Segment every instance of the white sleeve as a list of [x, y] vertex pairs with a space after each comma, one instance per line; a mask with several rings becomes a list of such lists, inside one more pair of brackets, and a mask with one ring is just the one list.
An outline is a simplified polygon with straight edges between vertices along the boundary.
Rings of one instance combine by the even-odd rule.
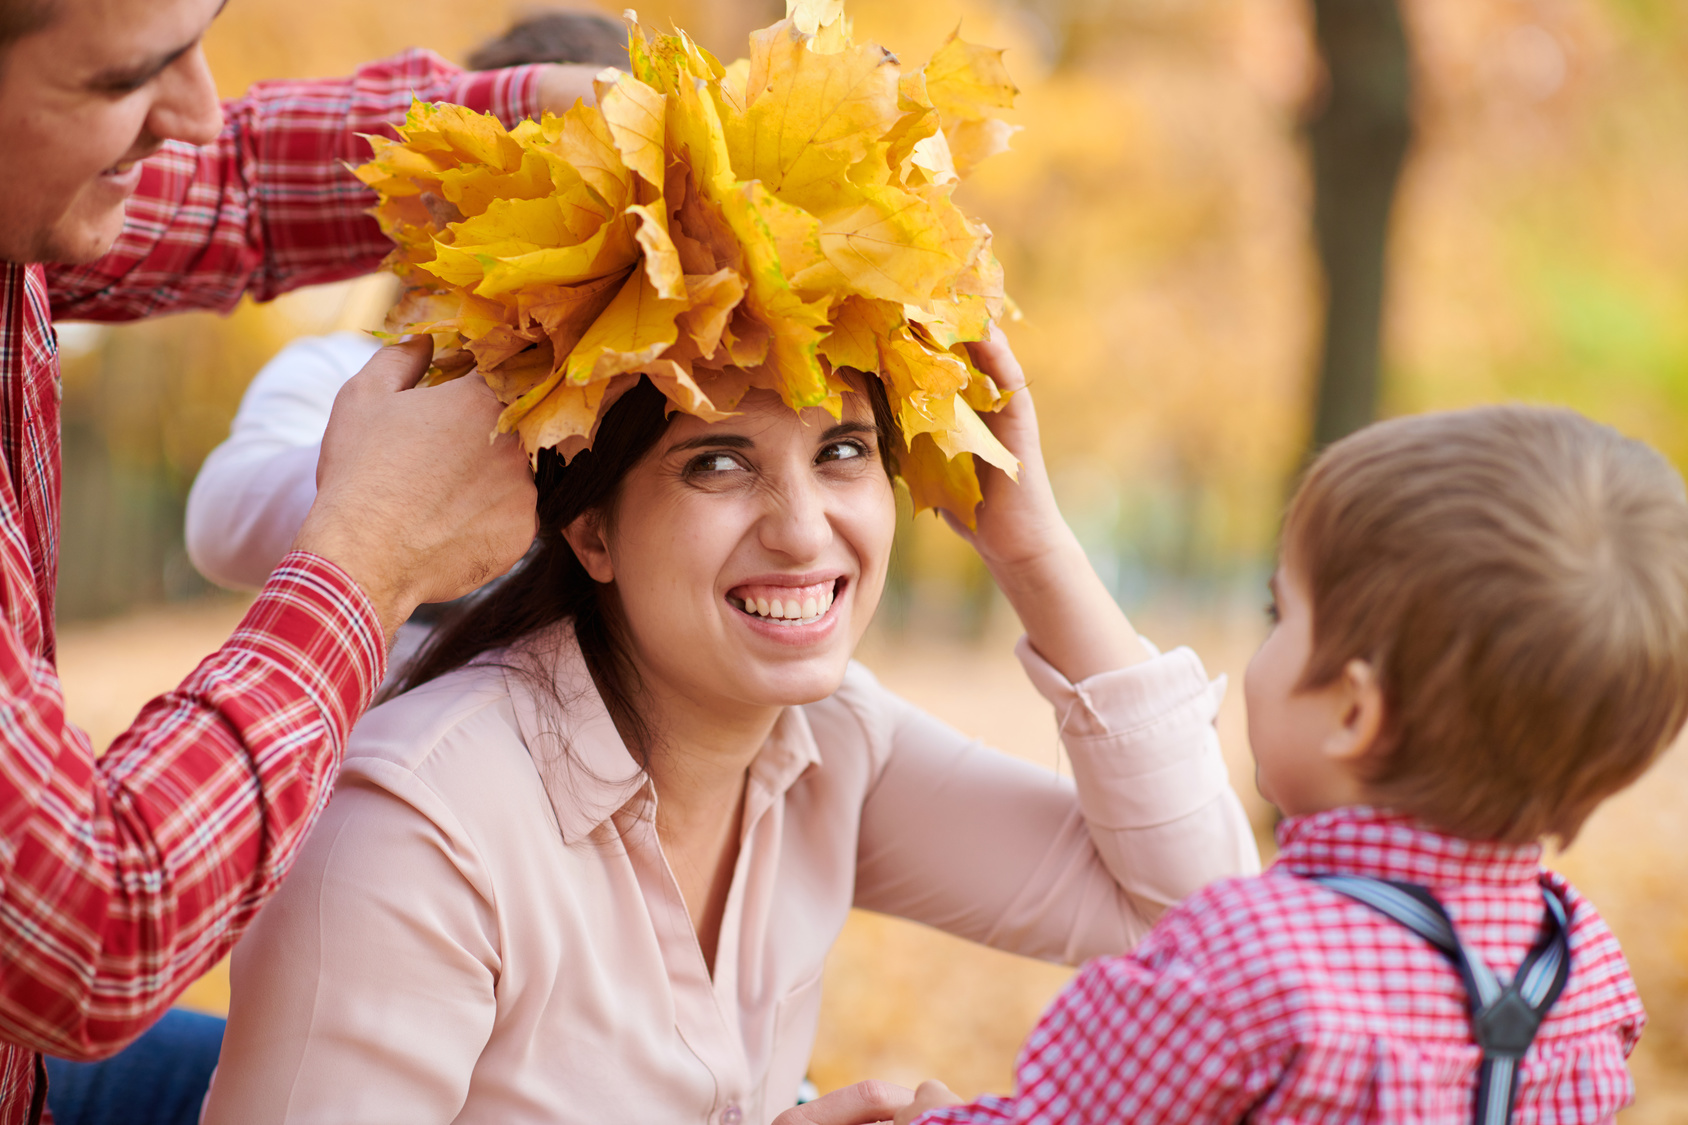
[[291, 544], [316, 496], [315, 473], [320, 444], [337, 392], [379, 349], [377, 342], [356, 332], [297, 340], [282, 350], [260, 371], [246, 391], [227, 440], [206, 457], [188, 497], [185, 533], [188, 556], [207, 579], [225, 587], [259, 589]]

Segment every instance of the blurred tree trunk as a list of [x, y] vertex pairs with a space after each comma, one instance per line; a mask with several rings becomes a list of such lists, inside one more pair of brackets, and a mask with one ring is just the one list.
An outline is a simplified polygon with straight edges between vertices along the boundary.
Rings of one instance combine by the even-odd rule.
[[1387, 235], [1399, 172], [1411, 139], [1409, 50], [1397, 0], [1313, 0], [1318, 42], [1330, 76], [1322, 103], [1309, 128], [1315, 196], [1313, 222], [1327, 290], [1326, 319], [1311, 442], [1314, 451], [1370, 423], [1376, 416]]

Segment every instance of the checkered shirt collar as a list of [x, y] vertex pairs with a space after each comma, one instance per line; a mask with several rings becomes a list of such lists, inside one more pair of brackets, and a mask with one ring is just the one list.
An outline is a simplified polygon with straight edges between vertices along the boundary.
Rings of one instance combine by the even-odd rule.
[[1412, 816], [1369, 807], [1346, 807], [1284, 819], [1275, 831], [1280, 850], [1275, 864], [1300, 875], [1348, 874], [1415, 883], [1431, 888], [1479, 885], [1502, 887], [1537, 882], [1543, 848], [1538, 844], [1517, 845], [1465, 839], [1433, 830]]

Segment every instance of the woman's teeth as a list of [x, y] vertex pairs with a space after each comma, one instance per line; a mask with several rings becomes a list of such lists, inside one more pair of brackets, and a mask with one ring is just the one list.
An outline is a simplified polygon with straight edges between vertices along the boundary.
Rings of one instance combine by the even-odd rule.
[[795, 625], [809, 624], [817, 620], [827, 612], [834, 600], [834, 590], [829, 586], [819, 590], [804, 590], [787, 597], [755, 595], [730, 596], [733, 603], [746, 613]]

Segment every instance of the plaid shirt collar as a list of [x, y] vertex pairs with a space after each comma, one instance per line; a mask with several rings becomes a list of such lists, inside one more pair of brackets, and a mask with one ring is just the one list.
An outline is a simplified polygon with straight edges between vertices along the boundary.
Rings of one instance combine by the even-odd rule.
[[1543, 848], [1538, 844], [1509, 844], [1465, 839], [1436, 831], [1410, 815], [1357, 805], [1284, 819], [1275, 830], [1280, 852], [1275, 864], [1298, 875], [1347, 874], [1416, 883], [1432, 889], [1479, 885], [1501, 888], [1538, 882]]

